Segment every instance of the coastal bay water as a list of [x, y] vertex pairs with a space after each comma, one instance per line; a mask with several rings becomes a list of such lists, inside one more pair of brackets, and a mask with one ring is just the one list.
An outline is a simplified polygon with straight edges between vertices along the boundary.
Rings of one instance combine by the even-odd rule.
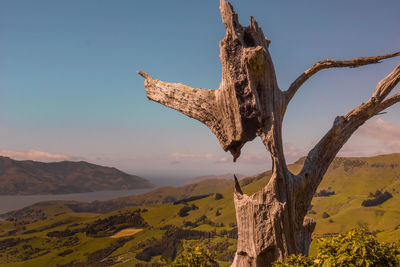
[[100, 191], [83, 193], [67, 194], [45, 195], [0, 195], [0, 215], [10, 211], [23, 208], [38, 202], [54, 200], [65, 200], [74, 201], [91, 202], [97, 200], [102, 201], [133, 195], [143, 194], [151, 191], [157, 188], [147, 188], [149, 189], [144, 189], [109, 191]]
[[0, 195], [0, 215], [10, 211], [20, 209], [42, 201], [62, 200], [86, 202], [99, 201], [104, 201], [127, 196], [143, 194], [164, 186], [184, 186], [184, 179], [176, 176], [160, 176], [162, 175], [148, 178], [149, 181], [153, 183], [155, 187], [144, 189], [123, 190], [107, 191], [101, 191], [81, 193], [65, 194], [41, 195]]

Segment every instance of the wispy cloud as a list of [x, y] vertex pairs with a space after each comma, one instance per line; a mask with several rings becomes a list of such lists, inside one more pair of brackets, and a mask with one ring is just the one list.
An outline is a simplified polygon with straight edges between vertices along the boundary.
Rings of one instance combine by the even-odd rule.
[[211, 154], [201, 154], [189, 153], [185, 153], [173, 152], [172, 154], [171, 152], [171, 157], [176, 160], [189, 159], [213, 159], [214, 156]]
[[14, 159], [33, 160], [50, 161], [54, 161], [69, 160], [70, 158], [69, 156], [62, 154], [56, 154], [32, 149], [28, 151], [18, 151], [4, 150], [0, 150], [0, 155], [3, 156], [9, 157]]
[[[268, 158], [267, 159], [267, 154], [244, 154], [246, 155], [242, 155], [238, 158], [238, 162], [240, 162], [252, 164], [264, 164], [267, 162]], [[224, 156], [216, 160], [216, 163], [231, 163], [234, 161], [233, 160], [232, 156]]]
[[232, 158], [233, 157], [229, 157], [225, 156], [220, 158], [215, 162], [218, 163], [229, 163], [233, 161]]
[[369, 121], [359, 128], [356, 134], [369, 137], [375, 139], [380, 140], [386, 142], [400, 142], [400, 126], [399, 124], [391, 123], [386, 121], [381, 118], [376, 119], [378, 120], [373, 121]]
[[[346, 156], [350, 157], [367, 156], [371, 156], [391, 153], [396, 152], [396, 151], [392, 146], [383, 144], [375, 145], [377, 144], [367, 144], [361, 145], [353, 144], [351, 142], [347, 143], [346, 143], [339, 153], [338, 156]], [[397, 152], [400, 151], [398, 149]]]
[[264, 154], [255, 154], [243, 155], [242, 158], [239, 158], [240, 161], [243, 162], [255, 164], [265, 164], [267, 160], [267, 152]]
[[368, 156], [380, 154], [386, 154], [391, 153], [400, 152], [400, 125], [395, 123], [387, 122], [381, 118], [376, 119], [378, 120], [372, 121], [368, 121], [356, 131], [355, 136], [371, 138], [371, 142], [365, 142], [362, 144], [355, 144], [351, 141], [344, 146], [341, 150], [340, 155], [349, 156]]
[[284, 146], [285, 157], [287, 158], [287, 161], [294, 161], [305, 155], [305, 152], [301, 150], [292, 144], [290, 143], [285, 143]]

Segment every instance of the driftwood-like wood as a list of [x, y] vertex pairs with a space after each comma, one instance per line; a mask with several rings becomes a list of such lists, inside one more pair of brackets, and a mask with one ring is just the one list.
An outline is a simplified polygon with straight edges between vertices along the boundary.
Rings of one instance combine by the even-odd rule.
[[400, 101], [400, 93], [387, 97], [400, 80], [400, 65], [379, 83], [369, 100], [342, 116], [336, 117], [332, 127], [307, 156], [302, 171], [297, 175], [292, 174], [287, 168], [283, 151], [282, 138], [282, 121], [288, 104], [300, 87], [313, 75], [322, 69], [345, 67], [355, 67], [378, 63], [382, 60], [400, 55], [400, 52], [372, 57], [357, 58], [350, 60], [336, 60], [328, 59], [317, 63], [300, 75], [286, 91], [281, 91], [278, 87], [273, 64], [268, 49], [270, 41], [264, 35], [254, 18], [250, 17], [250, 26], [244, 27], [238, 23], [238, 16], [228, 2], [220, 0], [221, 17], [226, 29], [225, 37], [220, 42], [220, 59], [222, 66], [222, 79], [219, 89], [210, 89], [192, 88], [183, 84], [162, 82], [143, 72], [139, 72], [144, 78], [148, 98], [179, 111], [188, 116], [198, 120], [207, 125], [217, 137], [223, 149], [231, 152], [234, 162], [240, 155], [240, 150], [245, 143], [259, 136], [271, 156], [273, 165], [271, 178], [266, 186], [251, 196], [244, 195], [235, 176], [234, 200], [238, 229], [238, 239], [237, 250], [232, 266], [268, 266], [274, 261], [288, 256], [293, 253], [307, 255], [311, 239], [311, 235], [315, 227], [315, 220], [305, 216], [313, 196], [322, 178], [335, 156], [350, 137], [365, 121], [392, 105]]

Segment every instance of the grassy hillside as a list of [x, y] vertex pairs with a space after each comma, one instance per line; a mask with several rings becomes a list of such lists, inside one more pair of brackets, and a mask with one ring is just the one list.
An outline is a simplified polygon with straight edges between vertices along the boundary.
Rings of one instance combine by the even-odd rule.
[[[398, 225], [400, 224], [400, 199], [399, 195], [400, 187], [400, 154], [385, 155], [367, 158], [352, 158], [336, 159], [319, 187], [319, 190], [331, 188], [335, 191], [335, 195], [327, 197], [315, 197], [312, 203], [313, 209], [317, 214], [310, 215], [318, 221], [315, 231], [315, 235], [321, 235], [327, 233], [336, 233], [345, 231], [355, 227], [367, 226], [370, 230], [377, 231], [377, 236], [388, 241], [392, 241], [400, 239], [400, 230]], [[378, 190], [390, 192], [394, 197], [377, 206], [371, 207], [366, 207], [360, 206], [363, 200], [367, 199], [370, 192], [374, 192]], [[321, 214], [324, 212], [328, 213], [330, 217], [323, 219]]]
[[[31, 207], [31, 211], [21, 211], [18, 217], [9, 217], [7, 221], [0, 222], [0, 266], [81, 266], [155, 266], [163, 258], [173, 256], [187, 246], [205, 246], [216, 251], [221, 265], [227, 267], [232, 259], [236, 244], [235, 217], [232, 195], [233, 188], [229, 186], [219, 191], [219, 195], [213, 194], [201, 199], [175, 205], [171, 203], [146, 205], [126, 208], [106, 214], [82, 213], [75, 212], [62, 202], [51, 202]], [[335, 194], [323, 197], [314, 197], [309, 215], [317, 220], [317, 225], [314, 233], [315, 237], [342, 232], [355, 227], [368, 227], [370, 231], [376, 232], [378, 239], [391, 241], [400, 240], [400, 153], [367, 158], [337, 158], [332, 164], [317, 191], [326, 190]], [[243, 191], [248, 194], [253, 193], [265, 185], [271, 172], [266, 172], [256, 177], [246, 178], [241, 181]], [[391, 192], [393, 197], [377, 206], [364, 207], [360, 204], [377, 190]], [[125, 214], [134, 214], [141, 217], [146, 224], [137, 224], [141, 219], [131, 222], [121, 220]], [[122, 228], [131, 228], [134, 235], [112, 238]], [[290, 170], [295, 173], [302, 168], [302, 159], [290, 166]], [[119, 223], [114, 223], [112, 228], [107, 228], [106, 222], [114, 221]], [[94, 234], [86, 229], [97, 229]], [[190, 193], [179, 195], [189, 197]], [[30, 215], [23, 217], [24, 212]], [[180, 212], [183, 208], [188, 212]]]

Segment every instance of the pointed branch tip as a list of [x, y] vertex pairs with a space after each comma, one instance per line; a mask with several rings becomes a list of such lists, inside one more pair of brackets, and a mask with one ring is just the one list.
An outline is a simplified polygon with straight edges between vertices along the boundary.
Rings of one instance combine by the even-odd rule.
[[138, 71], [137, 73], [146, 79], [148, 79], [152, 77], [148, 74], [142, 71]]
[[220, 0], [220, 9], [221, 17], [227, 31], [228, 32], [234, 33], [236, 31], [241, 29], [242, 27], [239, 22], [237, 13], [235, 12], [233, 7], [229, 2], [224, 0]]
[[239, 193], [239, 194], [243, 195], [243, 193], [241, 189], [240, 185], [237, 178], [235, 174], [234, 175], [235, 189], [235, 193]]

